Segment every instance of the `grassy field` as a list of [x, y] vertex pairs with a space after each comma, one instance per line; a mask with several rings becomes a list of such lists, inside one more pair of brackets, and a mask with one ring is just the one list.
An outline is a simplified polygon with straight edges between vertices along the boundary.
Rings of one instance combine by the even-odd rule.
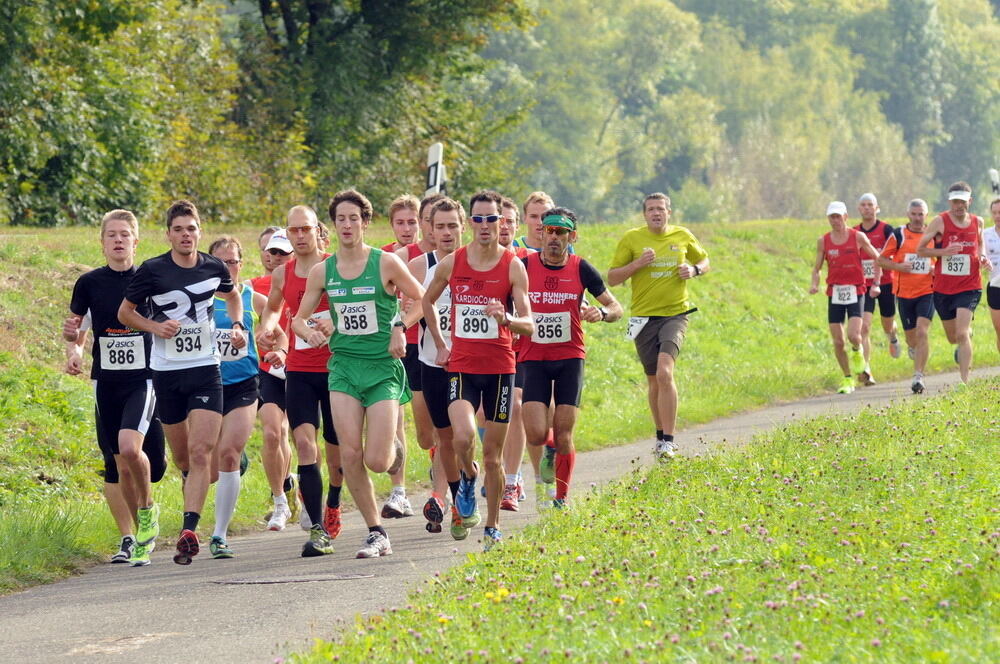
[[[18, 539], [0, 539], [0, 562], [17, 559], [25, 549], [37, 552], [29, 560], [0, 566], [0, 591], [54, 578], [110, 551], [117, 538], [99, 495], [99, 457], [93, 440], [89, 381], [63, 375], [59, 327], [66, 312], [72, 283], [84, 271], [103, 264], [95, 228], [48, 230], [4, 229], [0, 236], [0, 257], [6, 269], [0, 279], [0, 398], [0, 508], [4, 515], [20, 515], [12, 532]], [[683, 426], [779, 401], [835, 389], [837, 374], [825, 323], [825, 299], [806, 294], [816, 238], [825, 230], [825, 222], [787, 220], [733, 224], [700, 224], [692, 228], [708, 250], [715, 269], [691, 285], [697, 307], [676, 375], [681, 397], [680, 421]], [[622, 324], [588, 326], [589, 354], [583, 408], [577, 432], [578, 449], [587, 450], [650, 436], [653, 428], [647, 413], [644, 378]], [[605, 274], [618, 237], [633, 224], [583, 226], [577, 250]], [[254, 528], [268, 507], [266, 483], [258, 463], [246, 476], [234, 528]], [[179, 526], [179, 481], [171, 471], [159, 489], [165, 533]], [[872, 369], [879, 380], [910, 375], [908, 360], [890, 360], [880, 331]], [[980, 315], [975, 323], [976, 365], [997, 363], [997, 355], [988, 316]], [[936, 324], [932, 341], [931, 372], [954, 368], [949, 348]], [[166, 247], [160, 228], [147, 225], [142, 228], [140, 260], [164, 252]], [[427, 476], [426, 455], [412, 454], [408, 474], [414, 494]], [[219, 229], [207, 226], [203, 247], [223, 231], [237, 235], [247, 247], [255, 247], [256, 229]], [[384, 222], [375, 224], [369, 237], [374, 245], [389, 240]], [[259, 273], [256, 251], [246, 254], [245, 276]], [[261, 439], [255, 433], [247, 450], [256, 461]], [[628, 286], [613, 289], [627, 307]], [[50, 531], [67, 533], [59, 543], [46, 536]], [[379, 477], [376, 488], [388, 491], [388, 478]], [[211, 510], [207, 508], [203, 523], [211, 523]]]
[[988, 405], [1000, 400], [1000, 380], [974, 382], [968, 389], [852, 416], [800, 422], [756, 439], [746, 447], [703, 458], [679, 459], [645, 473], [636, 471], [602, 490], [578, 499], [570, 510], [551, 513], [488, 554], [471, 555], [467, 563], [431, 580], [410, 596], [408, 606], [355, 621], [341, 641], [319, 643], [312, 652], [291, 658], [295, 661], [462, 662], [642, 661], [993, 662], [1000, 649], [1000, 470], [996, 463], [1000, 423]]

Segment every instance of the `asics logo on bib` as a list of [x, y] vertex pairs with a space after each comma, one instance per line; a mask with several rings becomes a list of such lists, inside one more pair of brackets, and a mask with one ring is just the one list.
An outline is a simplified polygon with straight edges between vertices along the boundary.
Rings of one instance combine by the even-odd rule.
[[362, 313], [367, 312], [367, 306], [365, 305], [351, 306], [353, 305], [343, 305], [339, 310], [341, 314]]
[[221, 281], [217, 276], [185, 287], [165, 293], [151, 296], [152, 301], [162, 309], [162, 314], [168, 319], [179, 320], [185, 318], [193, 322], [203, 321], [208, 319], [212, 304], [211, 298], [218, 287]]

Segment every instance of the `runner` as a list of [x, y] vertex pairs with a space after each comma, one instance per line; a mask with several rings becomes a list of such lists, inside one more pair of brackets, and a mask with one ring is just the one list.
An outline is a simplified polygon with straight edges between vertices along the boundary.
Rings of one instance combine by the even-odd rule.
[[[212, 310], [214, 293], [222, 293], [227, 301], [227, 313], [234, 322], [230, 342], [237, 349], [244, 348], [247, 342], [242, 326], [242, 302], [225, 265], [217, 259], [197, 250], [202, 228], [197, 208], [190, 201], [178, 200], [171, 205], [166, 214], [167, 238], [171, 245], [169, 252], [145, 261], [128, 284], [117, 318], [128, 327], [154, 334], [150, 364], [159, 412], [175, 463], [185, 475], [183, 526], [176, 545], [175, 564], [188, 565], [200, 550], [196, 531], [210, 482], [211, 460], [222, 422], [222, 389]], [[139, 311], [138, 306], [148, 304], [148, 316]]]
[[[484, 535], [484, 549], [490, 550], [502, 537], [498, 528], [499, 508], [504, 481], [501, 463], [504, 441], [507, 432], [516, 358], [511, 346], [511, 333], [531, 335], [534, 329], [527, 297], [527, 280], [523, 264], [511, 253], [498, 244], [501, 196], [494, 191], [481, 191], [472, 196], [470, 206], [474, 237], [470, 243], [440, 261], [423, 303], [423, 313], [438, 349], [437, 363], [449, 371], [449, 416], [454, 432], [454, 445], [461, 469], [456, 503], [463, 527], [469, 529], [480, 521], [474, 486], [480, 471], [473, 460], [476, 429], [475, 412], [482, 403], [487, 421], [483, 438], [483, 455], [488, 509]], [[450, 352], [441, 334], [436, 303], [447, 286], [451, 291], [451, 311], [452, 347]], [[507, 311], [508, 301], [513, 303], [514, 318]]]
[[996, 343], [1000, 352], [1000, 198], [991, 201], [990, 210], [994, 226], [985, 230], [983, 234], [985, 253], [993, 267], [987, 289], [987, 301], [990, 311], [993, 324], [997, 338]]
[[[623, 316], [622, 307], [606, 287], [598, 271], [589, 262], [569, 253], [569, 245], [577, 240], [577, 218], [573, 212], [561, 206], [547, 210], [542, 219], [545, 245], [541, 253], [534, 253], [522, 259], [528, 276], [528, 294], [534, 318], [535, 330], [533, 335], [522, 339], [519, 358], [525, 374], [523, 414], [524, 426], [528, 442], [537, 448], [544, 445], [550, 428], [549, 415], [550, 402], [555, 401], [553, 424], [557, 449], [555, 457], [556, 492], [553, 507], [565, 507], [575, 461], [573, 437], [583, 387], [585, 348], [582, 322], [615, 322]], [[592, 307], [583, 296], [586, 289], [602, 306]]]
[[923, 375], [929, 355], [928, 333], [934, 310], [933, 300], [932, 273], [934, 260], [917, 256], [917, 247], [923, 235], [928, 207], [922, 199], [914, 199], [909, 203], [908, 214], [909, 221], [906, 225], [895, 229], [882, 250], [877, 262], [884, 270], [893, 270], [897, 272], [894, 288], [902, 324], [908, 347], [908, 353], [914, 364], [914, 375], [911, 385], [913, 393], [918, 394], [924, 391]]
[[[959, 367], [962, 384], [968, 382], [973, 350], [970, 333], [971, 322], [982, 292], [981, 268], [992, 271], [993, 265], [984, 253], [982, 219], [968, 212], [972, 199], [972, 190], [968, 184], [960, 181], [951, 185], [948, 191], [949, 211], [938, 214], [931, 222], [918, 246], [918, 255], [938, 258], [934, 271], [934, 303], [949, 342], [957, 346], [954, 355]], [[933, 240], [935, 247], [929, 246]]]
[[542, 217], [547, 210], [555, 206], [551, 197], [543, 191], [531, 192], [524, 202], [523, 206], [526, 234], [513, 240], [513, 246], [530, 249], [536, 252], [540, 250], [543, 244], [543, 238]]
[[[895, 296], [893, 290], [893, 272], [883, 271], [876, 261], [862, 258], [862, 264], [865, 274], [866, 297], [864, 299], [864, 309], [861, 332], [865, 366], [859, 378], [863, 386], [875, 385], [870, 366], [871, 347], [870, 332], [876, 302], [878, 303], [882, 326], [888, 340], [890, 357], [897, 359], [900, 355], [900, 347], [895, 322]], [[876, 197], [871, 193], [865, 193], [859, 200], [858, 207], [862, 222], [853, 228], [865, 234], [876, 251], [881, 251], [893, 231], [893, 227], [876, 217], [879, 210]]]
[[[242, 261], [242, 248], [236, 237], [224, 236], [212, 242], [208, 252], [224, 263], [242, 299], [243, 316], [241, 322], [248, 336], [248, 343], [237, 350], [231, 343], [233, 324], [227, 313], [227, 303], [216, 296], [214, 306], [215, 340], [221, 360], [221, 373], [223, 389], [223, 420], [213, 459], [213, 482], [217, 481], [215, 497], [215, 527], [209, 546], [213, 559], [233, 558], [234, 553], [227, 543], [227, 531], [241, 491], [241, 459], [246, 443], [253, 431], [259, 396], [259, 360], [253, 336], [254, 323], [266, 302], [266, 297], [243, 284], [240, 280]], [[270, 351], [264, 359], [272, 366], [281, 367], [288, 340], [282, 331], [278, 338], [279, 351]]]
[[619, 285], [631, 278], [632, 295], [631, 314], [627, 334], [633, 340], [647, 379], [649, 404], [656, 429], [656, 454], [661, 458], [672, 458], [676, 450], [674, 439], [678, 398], [674, 375], [676, 360], [680, 352], [688, 324], [688, 315], [696, 310], [688, 300], [687, 281], [711, 270], [707, 254], [692, 233], [683, 227], [669, 224], [672, 202], [664, 193], [652, 193], [643, 202], [646, 226], [629, 230], [618, 244], [608, 275], [608, 286]]
[[130, 281], [135, 276], [134, 257], [139, 238], [138, 224], [134, 214], [125, 210], [113, 210], [102, 218], [100, 238], [107, 266], [84, 273], [75, 283], [69, 307], [70, 315], [64, 322], [63, 337], [68, 343], [66, 372], [74, 375], [81, 373], [83, 348], [87, 333], [82, 324], [87, 316], [94, 331], [91, 373], [95, 394], [95, 424], [98, 444], [104, 459], [104, 493], [121, 535], [119, 549], [111, 558], [112, 563], [130, 563], [134, 566], [148, 565], [159, 529], [159, 507], [154, 503], [152, 485], [161, 479], [166, 469], [163, 431], [155, 413], [156, 400], [148, 366], [150, 335], [130, 329], [118, 320], [118, 306]]
[[[275, 531], [283, 530], [288, 520], [296, 517], [298, 509], [294, 480], [291, 474], [291, 449], [288, 438], [289, 428], [285, 412], [285, 372], [283, 363], [287, 355], [287, 343], [275, 350], [283, 357], [280, 366], [273, 366], [261, 359], [258, 372], [260, 403], [258, 413], [262, 428], [262, 443], [261, 455], [273, 505], [270, 515], [266, 517], [268, 530]], [[290, 260], [293, 250], [284, 229], [273, 226], [265, 229], [258, 238], [261, 262], [265, 271], [264, 275], [249, 280], [252, 289], [266, 298], [270, 294], [273, 271]], [[287, 334], [289, 322], [286, 311], [278, 328]], [[261, 310], [255, 308], [259, 316]]]
[[[309, 539], [303, 546], [302, 557], [314, 557], [333, 553], [332, 540], [338, 536], [342, 528], [340, 497], [343, 480], [339, 447], [327, 394], [327, 363], [330, 357], [329, 348], [311, 346], [303, 337], [290, 337], [285, 364], [287, 415], [298, 457], [299, 487], [305, 512], [301, 524], [309, 529]], [[294, 249], [294, 257], [272, 273], [272, 285], [256, 336], [258, 347], [265, 351], [278, 349], [275, 331], [284, 315], [293, 316], [298, 312], [306, 286], [306, 280], [311, 269], [330, 255], [323, 251], [328, 236], [313, 209], [307, 206], [295, 206], [288, 212], [286, 233]], [[322, 420], [329, 483], [325, 512], [323, 508], [323, 483], [318, 461], [317, 431]], [[322, 300], [311, 315], [311, 326], [328, 335], [332, 332], [329, 309]]]
[[[401, 359], [406, 352], [404, 327], [416, 322], [418, 310], [400, 319], [396, 289], [418, 302], [424, 291], [397, 256], [364, 244], [364, 234], [373, 215], [372, 203], [356, 190], [346, 190], [335, 195], [328, 208], [339, 242], [336, 254], [310, 270], [301, 304], [292, 322], [292, 330], [315, 348], [326, 343], [333, 354], [329, 364], [329, 397], [332, 409], [337, 413], [336, 425], [348, 487], [369, 529], [369, 533], [356, 558], [371, 558], [392, 554], [391, 543], [381, 523], [373, 486], [365, 466], [375, 472], [396, 472], [403, 461], [404, 452], [395, 433], [399, 406], [411, 397]], [[307, 320], [325, 294], [330, 310], [336, 312], [332, 336], [310, 328]], [[366, 442], [362, 441], [363, 431], [367, 428]]]
[[[438, 351], [434, 335], [427, 331], [425, 319], [420, 321], [419, 357], [421, 374], [421, 385], [427, 387], [425, 402], [437, 441], [433, 458], [433, 490], [423, 509], [428, 532], [440, 532], [447, 506], [445, 496], [450, 489], [452, 523], [450, 531], [454, 539], [461, 540], [467, 537], [469, 530], [463, 526], [455, 504], [460, 479], [458, 463], [453, 444], [453, 430], [448, 414], [448, 376], [446, 371], [436, 363]], [[408, 267], [414, 278], [426, 288], [430, 285], [438, 266], [443, 258], [453, 253], [460, 244], [464, 230], [465, 212], [459, 203], [449, 198], [440, 198], [431, 206], [430, 216], [436, 249], [410, 261]], [[450, 348], [451, 300], [450, 290], [447, 286], [433, 304], [437, 308], [439, 332], [446, 348]], [[434, 446], [434, 438], [418, 438], [422, 448], [428, 448], [427, 442]]]
[[[862, 256], [877, 259], [877, 253], [864, 233], [846, 226], [847, 207], [842, 201], [833, 201], [827, 207], [827, 218], [832, 230], [818, 239], [816, 260], [813, 268], [810, 295], [819, 292], [820, 271], [825, 260], [827, 265], [828, 324], [834, 347], [834, 353], [844, 377], [837, 393], [848, 394], [854, 391], [853, 371], [863, 381], [864, 357], [861, 351], [861, 337], [862, 315], [866, 290]], [[850, 361], [845, 348], [844, 319], [846, 315], [847, 321], [846, 337], [852, 348]], [[876, 290], [878, 285], [873, 285], [871, 290]]]

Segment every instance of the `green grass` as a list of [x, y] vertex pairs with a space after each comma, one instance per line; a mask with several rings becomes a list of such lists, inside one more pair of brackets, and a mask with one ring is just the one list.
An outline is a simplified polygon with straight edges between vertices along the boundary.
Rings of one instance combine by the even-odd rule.
[[467, 563], [426, 582], [403, 608], [357, 620], [337, 642], [319, 642], [311, 653], [291, 657], [296, 662], [345, 661], [413, 662], [688, 661], [986, 661], [1000, 650], [1000, 470], [996, 463], [1000, 424], [991, 406], [1000, 398], [1000, 380], [974, 382], [966, 390], [841, 417], [803, 421], [757, 438], [746, 447], [699, 458], [679, 459], [646, 472], [635, 471], [601, 491], [580, 497], [567, 512], [550, 514], [488, 554], [470, 555]]
[[[6, 516], [16, 498], [20, 510], [59, 501], [87, 515], [77, 532], [97, 533], [83, 556], [37, 556], [37, 572], [9, 574], [0, 583], [0, 591], [59, 575], [112, 549], [117, 539], [100, 495], [99, 458], [93, 436], [89, 379], [62, 375], [63, 346], [58, 334], [76, 277], [103, 262], [95, 228], [31, 230], [5, 228], [0, 235], [0, 257], [6, 269], [0, 279], [0, 350], [0, 508]], [[825, 298], [806, 294], [816, 238], [826, 230], [826, 222], [787, 220], [733, 224], [701, 224], [691, 227], [709, 252], [714, 271], [691, 284], [692, 298], [701, 311], [694, 314], [677, 372], [682, 427], [775, 402], [833, 390], [838, 376], [825, 321]], [[575, 441], [582, 452], [650, 436], [653, 430], [646, 403], [646, 384], [631, 342], [624, 337], [624, 324], [586, 326], [589, 351], [582, 409]], [[576, 249], [605, 274], [619, 236], [632, 224], [584, 225]], [[246, 477], [233, 528], [254, 528], [267, 509], [268, 492], [258, 463]], [[247, 277], [260, 273], [255, 245], [256, 229], [207, 226], [203, 247], [222, 231], [238, 236], [247, 249], [244, 271]], [[980, 315], [975, 322], [975, 366], [998, 362], [988, 315]], [[888, 359], [881, 333], [877, 331], [873, 370], [879, 380], [910, 375], [909, 361]], [[179, 484], [173, 469], [158, 489], [168, 533], [180, 511]], [[952, 370], [951, 352], [937, 323], [933, 327], [930, 371]], [[411, 447], [407, 473], [412, 492], [419, 495], [427, 476], [428, 457]], [[140, 238], [139, 261], [166, 250], [161, 228], [145, 225]], [[380, 245], [390, 239], [384, 220], [372, 225], [370, 243]], [[248, 454], [259, 461], [260, 432], [248, 442]], [[612, 290], [628, 309], [628, 285]], [[388, 492], [389, 480], [383, 476], [375, 478], [377, 491]], [[46, 528], [43, 522], [31, 521], [31, 527]], [[416, 440], [408, 421], [408, 440]]]

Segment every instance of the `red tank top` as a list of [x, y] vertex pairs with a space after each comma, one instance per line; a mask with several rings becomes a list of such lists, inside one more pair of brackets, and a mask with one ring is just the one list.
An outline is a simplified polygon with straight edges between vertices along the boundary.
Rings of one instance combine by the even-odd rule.
[[[251, 289], [256, 292], [268, 297], [271, 289], [272, 279], [271, 273], [250, 279]], [[282, 308], [282, 312], [279, 318], [279, 325], [286, 334], [289, 334], [290, 328], [290, 317], [288, 314], [287, 304], [283, 303]], [[259, 367], [263, 372], [267, 372], [272, 368], [270, 364], [266, 363], [261, 359], [259, 363]], [[261, 358], [265, 355], [262, 351]]]
[[[522, 259], [535, 252], [525, 247], [517, 246], [518, 247], [512, 246], [507, 249], [513, 252], [517, 258]], [[517, 361], [520, 362], [519, 353], [522, 342], [522, 336], [513, 332], [512, 337], [512, 347], [515, 353], [518, 357]]]
[[580, 258], [574, 254], [569, 255], [567, 264], [559, 269], [550, 269], [541, 262], [541, 254], [537, 252], [527, 258], [528, 294], [535, 326], [535, 335], [523, 338], [518, 357], [519, 361], [539, 360], [548, 361], [586, 357], [580, 313], [584, 288], [580, 275]]
[[843, 244], [835, 244], [832, 239], [832, 234], [828, 233], [823, 236], [824, 255], [828, 266], [827, 275], [827, 296], [833, 295], [833, 285], [856, 285], [856, 292], [860, 295], [865, 293], [865, 281], [862, 267], [857, 235], [860, 232], [849, 228], [848, 240]]
[[935, 292], [946, 294], [954, 294], [974, 290], [980, 290], [982, 286], [979, 261], [979, 237], [980, 219], [969, 213], [970, 222], [966, 228], [961, 228], [955, 225], [948, 212], [941, 212], [943, 226], [939, 247], [944, 248], [954, 244], [959, 244], [961, 248], [960, 254], [939, 257], [935, 266], [933, 286]]
[[[320, 373], [327, 373], [327, 363], [330, 358], [331, 353], [327, 345], [323, 345], [317, 348], [313, 348], [293, 334], [289, 338], [289, 348], [286, 366], [287, 371], [296, 371]], [[295, 269], [298, 259], [293, 259], [284, 264], [285, 276], [282, 294], [290, 316], [294, 317], [297, 313], [305, 291], [307, 278], [296, 276]], [[329, 318], [329, 305], [328, 298], [324, 295], [320, 299], [313, 316], [320, 314], [324, 317]], [[331, 254], [323, 254], [324, 261]]]
[[[415, 324], [405, 330], [406, 344], [419, 344], [419, 336], [420, 324]], [[425, 253], [420, 248], [418, 243], [411, 243], [406, 245], [407, 253], [407, 262]], [[382, 247], [383, 251], [395, 252], [397, 248], [395, 241]], [[402, 293], [397, 293], [397, 298], [402, 299]]]
[[[858, 224], [854, 229], [864, 233], [878, 253], [880, 254], [892, 232], [892, 227], [881, 220], [877, 219], [872, 229], [866, 230], [863, 228], [862, 224]], [[894, 271], [890, 270], [883, 270], [879, 284], [880, 286], [893, 284]], [[873, 274], [875, 262], [873, 259], [862, 257], [862, 266], [866, 274]], [[865, 283], [866, 288], [870, 287], [874, 281], [873, 278], [866, 278]]]
[[475, 374], [511, 374], [515, 372], [515, 356], [512, 346], [512, 334], [509, 327], [499, 326], [494, 318], [485, 315], [485, 308], [490, 300], [498, 300], [510, 310], [511, 285], [509, 275], [511, 261], [516, 258], [512, 252], [504, 251], [496, 265], [488, 271], [477, 271], [469, 265], [466, 247], [460, 247], [454, 254], [454, 264], [449, 282], [452, 298], [452, 349], [447, 368], [448, 372], [459, 372]]

